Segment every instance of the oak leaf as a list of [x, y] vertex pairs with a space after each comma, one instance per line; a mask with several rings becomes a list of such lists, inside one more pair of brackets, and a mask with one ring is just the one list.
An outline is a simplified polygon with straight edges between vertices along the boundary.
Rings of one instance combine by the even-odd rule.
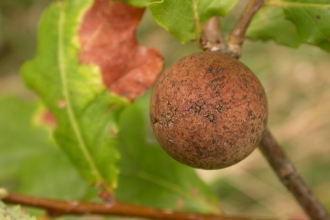
[[103, 81], [110, 91], [127, 98], [133, 100], [144, 92], [152, 85], [163, 68], [164, 62], [160, 54], [157, 50], [145, 47], [138, 44], [135, 35], [136, 28], [144, 12], [144, 8], [136, 8], [119, 1], [114, 2], [106, 0], [95, 0], [93, 5], [85, 14], [78, 33], [81, 46], [80, 55], [80, 62], [84, 64], [93, 64], [98, 66], [102, 73]]

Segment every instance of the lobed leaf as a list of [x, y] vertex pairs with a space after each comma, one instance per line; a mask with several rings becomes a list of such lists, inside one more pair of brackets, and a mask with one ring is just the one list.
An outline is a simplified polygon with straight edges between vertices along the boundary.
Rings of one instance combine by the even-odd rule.
[[247, 36], [253, 39], [267, 40], [272, 39], [279, 43], [287, 46], [296, 47], [303, 43], [311, 44], [319, 47], [329, 52], [330, 52], [330, 28], [328, 24], [330, 17], [330, 0], [267, 0], [264, 5], [265, 7], [269, 6], [269, 8], [264, 8], [259, 11], [251, 23]]
[[247, 37], [253, 40], [263, 40], [265, 41], [270, 40], [274, 40], [276, 43], [296, 48], [300, 46], [303, 43], [296, 31], [296, 27], [289, 21], [285, 19], [284, 13], [282, 8], [262, 8], [256, 15], [253, 19], [250, 25], [246, 34]]
[[119, 1], [114, 2], [107, 0], [95, 0], [93, 5], [85, 14], [79, 29], [79, 38], [82, 47], [79, 53], [80, 62], [86, 64], [94, 64], [98, 66], [102, 73], [104, 83], [110, 91], [127, 98], [133, 100], [137, 97], [142, 94], [155, 82], [157, 75], [161, 72], [164, 62], [162, 56], [157, 50], [139, 45], [136, 39], [135, 34], [136, 27], [141, 19], [145, 8], [136, 8]]
[[237, 0], [224, 0], [220, 1], [216, 0], [188, 0], [184, 1], [170, 0], [163, 0], [161, 1], [153, 2], [148, 6], [150, 10], [155, 21], [166, 30], [175, 37], [182, 43], [186, 43], [192, 40], [199, 40], [203, 25], [213, 16], [223, 16], [227, 14], [233, 7], [237, 2]]
[[117, 200], [127, 203], [135, 204], [173, 210], [206, 213], [220, 213], [217, 199], [210, 191], [208, 187], [200, 180], [193, 169], [174, 160], [160, 147], [153, 135], [149, 117], [149, 107], [150, 92], [135, 101], [133, 105], [124, 110], [120, 119], [119, 147], [122, 159], [119, 163], [120, 172], [119, 185], [116, 191]]
[[31, 60], [24, 64], [21, 71], [27, 85], [39, 95], [43, 102], [56, 118], [56, 128], [54, 133], [56, 142], [67, 155], [83, 177], [91, 184], [101, 184], [109, 193], [115, 187], [118, 173], [116, 165], [119, 155], [116, 148], [118, 128], [117, 122], [119, 114], [128, 103], [125, 99], [109, 93], [103, 84], [101, 74], [97, 66], [88, 66], [80, 64], [78, 56], [80, 47], [77, 33], [84, 13], [92, 5], [92, 0], [81, 1], [76, 0], [54, 2], [44, 13], [40, 23], [38, 35], [38, 48], [37, 55]]
[[21, 206], [8, 207], [2, 202], [0, 200], [0, 215], [2, 220], [36, 220], [36, 218], [34, 217], [29, 216], [27, 212], [20, 207]]
[[297, 28], [297, 32], [300, 37], [304, 42], [316, 45], [330, 52], [330, 29], [329, 25], [330, 13], [330, 0], [299, 0], [301, 1], [293, 0], [285, 0], [282, 4], [285, 14], [287, 19], [293, 22]]

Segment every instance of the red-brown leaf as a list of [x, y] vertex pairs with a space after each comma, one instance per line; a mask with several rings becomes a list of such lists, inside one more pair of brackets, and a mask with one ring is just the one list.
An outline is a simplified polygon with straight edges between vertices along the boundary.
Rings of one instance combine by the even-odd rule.
[[138, 44], [135, 35], [136, 27], [143, 15], [144, 9], [140, 8], [135, 8], [119, 1], [113, 2], [106, 0], [95, 0], [93, 6], [85, 13], [79, 32], [80, 42], [82, 46], [80, 53], [80, 62], [84, 64], [94, 64], [99, 66], [103, 76], [103, 81], [110, 91], [133, 100], [140, 95], [153, 84], [157, 76], [161, 72], [164, 63], [163, 59], [158, 51], [154, 49], [147, 48]]

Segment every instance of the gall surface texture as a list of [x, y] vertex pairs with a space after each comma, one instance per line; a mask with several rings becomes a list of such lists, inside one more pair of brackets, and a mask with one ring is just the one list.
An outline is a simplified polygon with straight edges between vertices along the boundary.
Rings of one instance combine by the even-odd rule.
[[190, 55], [174, 63], [160, 75], [155, 85], [151, 96], [150, 109], [150, 116], [153, 129], [157, 140], [167, 153], [180, 162], [196, 168], [209, 169], [218, 169], [230, 166], [237, 163], [247, 157], [257, 146], [266, 128], [267, 120], [267, 100], [265, 92], [260, 82], [250, 69], [238, 60], [216, 52], [203, 52]]

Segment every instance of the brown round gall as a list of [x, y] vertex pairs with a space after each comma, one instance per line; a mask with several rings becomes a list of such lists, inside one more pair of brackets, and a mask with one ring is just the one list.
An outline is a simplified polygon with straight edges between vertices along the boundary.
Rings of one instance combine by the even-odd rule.
[[248, 156], [258, 145], [266, 128], [267, 120], [267, 99], [264, 89], [258, 79], [251, 70], [238, 60], [216, 52], [202, 52], [187, 56], [173, 64], [159, 76], [152, 92], [150, 106], [150, 116], [154, 133], [159, 143], [169, 155], [180, 162], [196, 168], [209, 169], [220, 169], [236, 164]]

